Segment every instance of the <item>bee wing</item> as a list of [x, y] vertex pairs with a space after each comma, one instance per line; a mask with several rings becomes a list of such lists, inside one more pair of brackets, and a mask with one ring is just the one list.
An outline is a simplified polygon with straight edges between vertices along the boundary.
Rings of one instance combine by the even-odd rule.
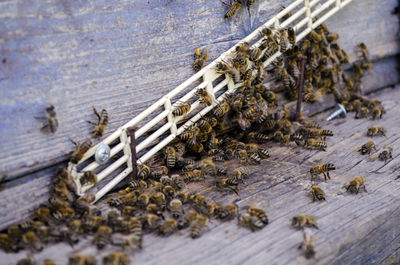
[[260, 0], [258, 0], [250, 6], [246, 6], [247, 11], [249, 15], [248, 17], [249, 23], [248, 22], [249, 28], [249, 29], [245, 31], [251, 32], [256, 28], [259, 23], [259, 9], [260, 3], [259, 5]]

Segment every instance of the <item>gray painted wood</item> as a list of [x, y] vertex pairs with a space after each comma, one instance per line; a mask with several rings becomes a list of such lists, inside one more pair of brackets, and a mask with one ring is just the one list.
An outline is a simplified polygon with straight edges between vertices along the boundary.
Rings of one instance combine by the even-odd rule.
[[[84, 121], [94, 118], [90, 107], [106, 108], [110, 115], [110, 123], [106, 132], [106, 136], [139, 113], [153, 102], [191, 76], [192, 53], [196, 47], [206, 47], [215, 58], [249, 33], [246, 13], [242, 12], [231, 21], [224, 21], [223, 17], [226, 7], [219, 1], [194, 0], [189, 2], [177, 1], [73, 1], [35, 1], [17, 0], [0, 2], [0, 89], [0, 115], [2, 119], [0, 126], [0, 172], [7, 172], [8, 180], [26, 175], [65, 160], [73, 148], [68, 138], [80, 141], [87, 137], [91, 127]], [[398, 29], [397, 18], [389, 14], [396, 5], [396, 0], [382, 0], [353, 1], [348, 7], [329, 19], [327, 24], [341, 35], [340, 42], [354, 59], [354, 45], [363, 40], [370, 49], [372, 57], [376, 59], [396, 54], [399, 48], [394, 36]], [[42, 124], [32, 117], [42, 115], [45, 107], [49, 103], [54, 104], [59, 115], [60, 128], [55, 135], [43, 135], [39, 130]], [[254, 29], [290, 1], [260, 1], [258, 16], [254, 16]], [[379, 72], [379, 88], [386, 85], [388, 71]]]
[[[239, 206], [256, 205], [267, 210], [270, 222], [263, 230], [253, 233], [237, 226], [236, 220], [224, 223], [213, 220], [208, 226], [208, 231], [195, 241], [189, 238], [186, 231], [168, 238], [161, 238], [151, 234], [144, 237], [143, 249], [130, 251], [133, 264], [319, 264], [382, 264], [399, 259], [400, 229], [397, 222], [400, 217], [400, 206], [399, 201], [400, 181], [394, 179], [399, 175], [398, 171], [400, 143], [400, 132], [397, 125], [400, 120], [400, 109], [396, 107], [400, 102], [399, 85], [394, 89], [385, 89], [374, 96], [382, 100], [388, 112], [382, 120], [356, 120], [350, 116], [345, 120], [323, 121], [330, 112], [323, 112], [315, 117], [325, 128], [332, 129], [336, 135], [328, 139], [328, 152], [310, 151], [298, 148], [275, 145], [270, 147], [271, 157], [259, 166], [250, 168], [254, 172], [247, 182], [247, 187], [241, 187]], [[290, 218], [298, 214], [316, 215], [320, 230], [313, 230], [317, 253], [314, 259], [306, 260], [297, 248], [302, 240], [302, 233], [290, 227]], [[90, 237], [72, 248], [64, 244], [51, 245], [42, 252], [34, 255], [39, 264], [45, 258], [52, 258], [58, 264], [65, 264], [68, 256], [79, 252], [96, 255], [99, 262], [102, 256], [118, 248], [108, 246], [99, 252], [91, 246]], [[334, 163], [337, 168], [331, 175], [332, 179], [326, 182], [321, 179], [317, 181], [327, 194], [327, 201], [322, 203], [312, 202], [306, 191], [312, 185], [308, 171], [315, 163]], [[388, 131], [387, 136], [372, 138], [379, 149], [370, 156], [362, 156], [355, 150], [369, 139], [366, 135], [367, 128], [376, 124], [386, 127]], [[360, 175], [367, 176], [367, 192], [356, 195], [345, 193], [343, 186], [353, 178]], [[219, 201], [230, 202], [237, 199], [236, 195], [220, 193], [199, 183], [188, 187]], [[385, 163], [373, 159], [386, 143], [394, 146], [394, 159]], [[24, 253], [12, 254], [0, 253], [0, 259], [6, 264], [14, 264], [17, 259], [23, 257]]]

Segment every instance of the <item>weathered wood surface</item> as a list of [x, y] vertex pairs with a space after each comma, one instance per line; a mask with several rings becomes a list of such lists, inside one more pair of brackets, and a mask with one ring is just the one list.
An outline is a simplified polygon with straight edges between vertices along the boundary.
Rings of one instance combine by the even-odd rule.
[[[351, 115], [345, 120], [335, 120], [329, 123], [323, 120], [330, 113], [324, 112], [315, 117], [326, 128], [332, 129], [336, 135], [328, 139], [328, 152], [310, 151], [295, 147], [271, 146], [271, 158], [256, 167], [252, 167], [253, 174], [247, 181], [247, 187], [241, 187], [239, 206], [256, 205], [267, 210], [271, 222], [263, 230], [253, 233], [237, 226], [236, 220], [224, 223], [213, 220], [208, 226], [208, 231], [195, 241], [189, 238], [186, 232], [166, 238], [160, 238], [153, 235], [146, 235], [144, 239], [143, 250], [131, 250], [132, 264], [299, 264], [398, 264], [400, 260], [400, 229], [398, 222], [400, 215], [400, 181], [395, 179], [399, 174], [400, 131], [398, 127], [400, 120], [400, 110], [397, 106], [400, 102], [400, 85], [394, 89], [385, 89], [375, 96], [384, 102], [388, 112], [382, 120], [356, 120]], [[313, 230], [317, 253], [314, 259], [306, 260], [297, 248], [302, 240], [302, 232], [290, 227], [290, 218], [298, 214], [306, 214], [316, 216], [320, 230]], [[52, 245], [34, 256], [40, 264], [44, 258], [52, 258], [58, 264], [65, 264], [68, 256], [80, 252], [96, 255], [99, 259], [116, 248], [109, 246], [100, 252], [91, 246], [90, 237], [72, 248], [64, 244]], [[327, 192], [327, 202], [313, 203], [307, 193], [311, 183], [308, 172], [310, 167], [318, 163], [334, 163], [338, 169], [331, 174], [332, 179], [326, 182], [321, 179], [315, 181]], [[385, 126], [388, 131], [387, 136], [373, 138], [378, 150], [369, 156], [361, 156], [356, 149], [371, 138], [366, 136], [367, 128], [373, 125]], [[345, 193], [343, 186], [356, 176], [367, 175], [367, 192], [356, 195]], [[197, 190], [216, 201], [230, 202], [239, 199], [233, 194], [222, 194], [210, 188], [203, 188], [201, 184], [193, 184], [189, 188]], [[374, 159], [385, 144], [391, 144], [394, 148], [393, 159], [386, 163]], [[12, 264], [26, 253], [10, 254], [0, 253], [0, 258], [4, 264]]]
[[[2, 119], [0, 126], [0, 172], [6, 172], [8, 180], [24, 176], [64, 160], [73, 147], [68, 138], [80, 141], [87, 137], [90, 127], [84, 120], [92, 119], [91, 106], [108, 109], [111, 119], [106, 135], [125, 123], [167, 92], [174, 88], [193, 74], [191, 67], [193, 50], [198, 47], [206, 47], [214, 58], [248, 34], [244, 12], [231, 21], [224, 21], [223, 17], [226, 7], [219, 1], [209, 1], [199, 0], [187, 2], [177, 1], [72, 1], [36, 1], [18, 0], [0, 2], [0, 58], [0, 115]], [[357, 0], [328, 20], [327, 24], [341, 35], [340, 42], [354, 59], [354, 46], [363, 40], [370, 49], [372, 58], [377, 59], [393, 55], [399, 51], [395, 35], [399, 28], [397, 18], [389, 14], [397, 4], [397, 0], [363, 1]], [[48, 102], [54, 104], [59, 115], [60, 128], [55, 135], [44, 135], [39, 131], [41, 123], [32, 117], [41, 115]], [[291, 1], [260, 1], [258, 15], [253, 28], [258, 26]], [[381, 77], [378, 87], [392, 84], [393, 79], [386, 76], [390, 71], [386, 69], [375, 76]]]

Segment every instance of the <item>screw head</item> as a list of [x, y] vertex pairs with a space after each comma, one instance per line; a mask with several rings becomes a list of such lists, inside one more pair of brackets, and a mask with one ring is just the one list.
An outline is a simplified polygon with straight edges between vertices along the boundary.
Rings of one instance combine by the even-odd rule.
[[110, 147], [106, 144], [101, 144], [96, 148], [95, 155], [95, 159], [97, 163], [102, 164], [106, 163], [109, 160], [110, 156]]
[[338, 107], [336, 111], [335, 111], [330, 115], [329, 116], [326, 120], [329, 121], [338, 117], [343, 118], [345, 118], [347, 114], [347, 113], [343, 105], [339, 104], [337, 104]]

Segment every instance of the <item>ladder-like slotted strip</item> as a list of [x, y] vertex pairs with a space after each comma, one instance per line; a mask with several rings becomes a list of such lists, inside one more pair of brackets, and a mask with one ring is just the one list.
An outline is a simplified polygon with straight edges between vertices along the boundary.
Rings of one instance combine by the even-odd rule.
[[[244, 42], [254, 43], [252, 47], [258, 47], [262, 39], [261, 31], [266, 27], [285, 28], [291, 25], [295, 30], [297, 34], [296, 42], [301, 41], [305, 36], [339, 10], [349, 4], [353, 0], [296, 0], [229, 50], [181, 84], [141, 113], [95, 146], [89, 149], [77, 165], [69, 163], [69, 169], [78, 187], [77, 194], [82, 195], [94, 185], [81, 185], [79, 180], [84, 171], [94, 170], [100, 166], [94, 161], [78, 172], [76, 167], [94, 156], [96, 148], [101, 144], [110, 144], [119, 138], [120, 142], [111, 149], [111, 158], [123, 150], [123, 156], [105, 168], [97, 174], [99, 182], [123, 166], [127, 167], [116, 176], [100, 190], [96, 192], [96, 201], [102, 197], [133, 171], [130, 147], [130, 139], [127, 135], [127, 128], [137, 125], [156, 111], [163, 111], [136, 131], [135, 136], [136, 140], [162, 121], [166, 119], [166, 123], [137, 145], [136, 151], [139, 152], [154, 144], [155, 140], [160, 140], [157, 144], [138, 158], [137, 164], [144, 163], [173, 140], [177, 136], [211, 110], [223, 100], [226, 93], [232, 93], [240, 84], [235, 85], [232, 79], [227, 75], [214, 87], [213, 82], [222, 75], [215, 72], [215, 65], [231, 55], [237, 46]], [[178, 128], [177, 124], [186, 117], [174, 117], [171, 112], [182, 102], [186, 102], [195, 96], [195, 91], [199, 88], [205, 88], [210, 95], [215, 99], [215, 93], [227, 86], [228, 90], [214, 100], [211, 106], [203, 106], [198, 100], [191, 105], [191, 109], [188, 114], [196, 114]], [[170, 100], [196, 82], [201, 83], [173, 103]], [[265, 67], [282, 54], [278, 51], [264, 63]], [[280, 19], [296, 8], [299, 9], [288, 18], [280, 24]], [[162, 139], [158, 139], [162, 135], [170, 129], [170, 134]], [[294, 22], [301, 19], [297, 24], [290, 25]], [[323, 16], [317, 17], [324, 12]]]

